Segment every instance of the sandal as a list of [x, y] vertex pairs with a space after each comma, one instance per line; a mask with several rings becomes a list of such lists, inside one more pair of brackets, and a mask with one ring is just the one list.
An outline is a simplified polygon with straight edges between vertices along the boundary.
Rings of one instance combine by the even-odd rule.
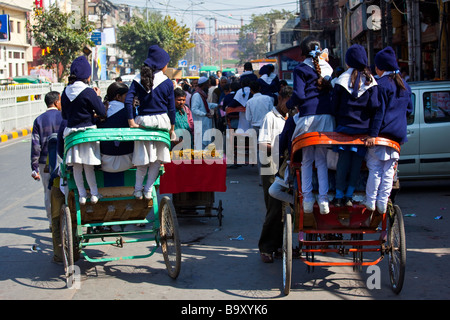
[[261, 259], [264, 263], [273, 263], [274, 261], [272, 254], [266, 253], [262, 253], [261, 251], [260, 255]]

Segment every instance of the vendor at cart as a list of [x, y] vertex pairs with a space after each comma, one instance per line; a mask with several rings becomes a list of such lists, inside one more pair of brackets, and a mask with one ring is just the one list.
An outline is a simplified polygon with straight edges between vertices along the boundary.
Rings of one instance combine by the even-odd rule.
[[216, 103], [207, 103], [207, 94], [210, 84], [207, 77], [201, 77], [198, 81], [198, 86], [196, 87], [191, 100], [191, 107], [194, 124], [201, 124], [201, 130], [195, 130], [194, 137], [194, 141], [198, 141], [199, 138], [202, 142], [202, 148], [204, 149], [211, 141], [211, 133], [209, 129], [213, 129], [214, 111], [213, 109], [217, 108], [218, 104]]
[[192, 136], [194, 129], [194, 123], [192, 115], [192, 112], [186, 104], [186, 99], [187, 93], [180, 88], [176, 88], [174, 91], [176, 112], [175, 119], [175, 131], [177, 140], [171, 142], [177, 144], [183, 141], [187, 142], [186, 148], [191, 148]]

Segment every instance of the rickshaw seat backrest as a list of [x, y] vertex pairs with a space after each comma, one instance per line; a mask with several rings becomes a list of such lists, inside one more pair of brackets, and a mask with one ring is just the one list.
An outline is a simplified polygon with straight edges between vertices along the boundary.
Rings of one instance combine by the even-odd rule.
[[[349, 135], [341, 133], [333, 132], [309, 132], [301, 135], [295, 138], [292, 143], [291, 162], [293, 165], [301, 163], [301, 149], [308, 146], [317, 145], [331, 146], [336, 145], [364, 145], [363, 139], [367, 135]], [[400, 153], [400, 145], [396, 142], [386, 138], [381, 137], [377, 137], [375, 141], [375, 145], [380, 145], [387, 146], [393, 148]]]

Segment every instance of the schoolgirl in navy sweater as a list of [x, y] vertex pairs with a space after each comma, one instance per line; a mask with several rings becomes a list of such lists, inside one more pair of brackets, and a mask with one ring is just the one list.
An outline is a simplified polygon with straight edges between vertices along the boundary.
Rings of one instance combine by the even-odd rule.
[[273, 105], [278, 105], [278, 94], [280, 90], [280, 82], [278, 77], [275, 72], [275, 68], [273, 64], [267, 64], [262, 67], [259, 71], [260, 77], [257, 81], [259, 82], [260, 86], [260, 94], [271, 96], [274, 100]]
[[[293, 137], [309, 132], [330, 132], [334, 131], [335, 123], [332, 113], [331, 102], [331, 85], [330, 81], [333, 70], [325, 59], [321, 58], [322, 50], [320, 47], [320, 42], [312, 37], [307, 37], [302, 41], [301, 46], [302, 53], [306, 58], [303, 63], [299, 64], [294, 71], [294, 91], [292, 96], [286, 105], [290, 110], [297, 105], [299, 117], [297, 121]], [[315, 163], [319, 184], [319, 195], [318, 202], [321, 214], [329, 214], [328, 195], [328, 181], [327, 150], [327, 146], [310, 146], [302, 149], [302, 164], [301, 169], [302, 179], [303, 207], [305, 213], [312, 213], [315, 200], [312, 183], [313, 175], [313, 163]]]
[[[85, 56], [80, 56], [73, 61], [70, 69], [69, 84], [64, 90], [61, 96], [62, 118], [67, 120], [67, 126], [64, 131], [64, 138], [73, 132], [96, 128], [96, 115], [101, 118], [106, 118], [106, 110], [100, 97], [100, 90], [90, 88], [88, 84], [91, 76], [91, 67]], [[73, 173], [79, 195], [79, 202], [81, 205], [86, 204], [87, 192], [84, 186], [83, 173], [83, 169], [91, 194], [90, 201], [95, 205], [101, 196], [99, 195], [93, 166], [101, 164], [100, 147], [99, 141], [79, 144], [69, 149], [66, 155], [66, 164], [73, 166]]]
[[366, 208], [372, 211], [376, 208], [379, 213], [385, 213], [387, 208], [388, 199], [392, 189], [395, 167], [396, 163], [399, 158], [399, 153], [391, 147], [379, 146], [374, 146], [375, 137], [380, 136], [391, 139], [403, 145], [407, 140], [407, 117], [413, 110], [411, 98], [411, 90], [407, 83], [402, 79], [394, 50], [390, 47], [387, 47], [375, 55], [375, 69], [378, 76], [378, 94], [381, 105], [374, 118], [373, 125], [369, 131], [369, 136], [366, 140], [366, 145], [369, 147], [366, 159], [367, 166], [369, 170], [369, 175], [366, 187], [366, 198], [364, 202]]
[[[98, 128], [129, 128], [127, 113], [124, 104], [125, 98], [129, 89], [125, 83], [113, 82], [108, 88], [104, 102], [107, 106], [107, 116], [106, 120], [99, 123]], [[134, 148], [134, 141], [102, 141], [100, 145], [102, 164], [102, 170], [108, 172], [120, 172], [132, 168], [132, 156]]]
[[[127, 110], [129, 126], [134, 127], [158, 128], [168, 130], [172, 138], [174, 135], [175, 115], [176, 114], [173, 83], [164, 73], [170, 60], [169, 54], [157, 45], [153, 45], [149, 47], [147, 58], [141, 69], [141, 73], [133, 80], [125, 100], [125, 106]], [[134, 196], [139, 199], [143, 196], [147, 199], [152, 199], [152, 187], [158, 176], [159, 170], [161, 163], [167, 163], [171, 161], [169, 149], [163, 142], [157, 141], [135, 141], [132, 163], [137, 166], [136, 175], [136, 180]], [[133, 103], [135, 96], [140, 101], [136, 119], [134, 112]], [[143, 186], [143, 181], [147, 174], [147, 181], [145, 186]]]
[[[367, 55], [365, 49], [360, 45], [354, 44], [347, 50], [345, 59], [349, 69], [339, 76], [335, 84], [333, 91], [333, 105], [336, 122], [336, 132], [351, 134], [368, 134], [372, 121], [376, 111], [380, 105], [378, 98], [378, 90], [377, 83], [367, 67]], [[360, 169], [366, 153], [367, 148], [363, 146], [340, 146], [337, 151], [339, 152], [339, 159], [337, 164], [336, 181], [336, 194], [333, 203], [336, 206], [353, 206], [352, 199], [360, 173]]]

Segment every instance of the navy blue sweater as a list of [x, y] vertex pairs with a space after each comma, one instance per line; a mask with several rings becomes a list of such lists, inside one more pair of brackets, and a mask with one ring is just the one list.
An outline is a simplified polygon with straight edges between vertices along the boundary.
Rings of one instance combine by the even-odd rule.
[[67, 126], [67, 120], [62, 120], [58, 131], [57, 140], [57, 150], [58, 154], [62, 160], [64, 157], [64, 150], [65, 146], [64, 135], [64, 131]]
[[378, 95], [381, 105], [374, 118], [373, 126], [369, 132], [369, 135], [373, 137], [382, 136], [396, 141], [400, 143], [405, 143], [407, 140], [407, 116], [412, 113], [413, 107], [411, 97], [411, 90], [407, 83], [404, 80], [403, 82], [407, 90], [402, 90], [398, 89], [394, 81], [388, 76], [384, 76], [377, 80], [378, 84]]
[[59, 129], [60, 124], [62, 120], [61, 112], [56, 109], [48, 109], [42, 114], [38, 116], [35, 120], [33, 124], [31, 144], [31, 167], [33, 171], [38, 171], [39, 164], [45, 164], [47, 160], [48, 149], [47, 144], [48, 146], [47, 138], [53, 133], [57, 133]]
[[359, 98], [355, 99], [352, 96], [345, 88], [338, 84], [336, 84], [333, 90], [332, 100], [333, 102], [333, 114], [335, 115], [336, 125], [359, 130], [364, 130], [367, 134], [375, 114], [380, 105], [378, 98], [378, 86], [373, 86], [365, 91]]
[[256, 81], [258, 80], [258, 76], [252, 72], [250, 73], [242, 74], [239, 79], [241, 86], [242, 84], [243, 79], [247, 78], [251, 81], [249, 82]]
[[260, 93], [264, 95], [268, 95], [273, 97], [277, 97], [276, 96], [280, 90], [279, 79], [277, 75], [271, 82], [270, 84], [260, 78], [256, 81], [258, 81], [260, 85]]
[[293, 93], [290, 99], [286, 104], [287, 108], [292, 109], [298, 105], [299, 115], [301, 117], [309, 115], [328, 114], [332, 114], [331, 93], [324, 90], [318, 90], [317, 83], [318, 75], [312, 68], [304, 63], [300, 63], [294, 70], [294, 74]]
[[294, 116], [290, 116], [286, 121], [283, 129], [279, 136], [279, 153], [280, 157], [283, 156], [286, 150], [288, 151], [289, 156], [291, 155], [292, 145], [292, 137], [296, 127], [296, 123], [294, 119]]
[[149, 93], [143, 88], [141, 84], [135, 81], [132, 81], [125, 100], [125, 107], [127, 111], [127, 115], [128, 119], [134, 119], [133, 103], [133, 99], [136, 95], [140, 103], [138, 110], [138, 116], [149, 115], [154, 115], [167, 113], [171, 123], [173, 126], [175, 123], [175, 113], [176, 111], [175, 106], [174, 89], [172, 81], [168, 78], [160, 84], [153, 90]]
[[70, 101], [64, 90], [61, 96], [62, 116], [63, 119], [67, 120], [67, 127], [72, 128], [76, 128], [92, 126], [97, 123], [94, 117], [94, 113], [103, 118], [106, 117], [106, 109], [101, 99], [92, 88], [87, 87], [72, 101]]
[[[100, 144], [100, 149], [102, 154], [109, 155], [123, 155], [132, 153], [134, 149], [134, 141], [102, 141]], [[105, 121], [101, 122], [96, 126], [99, 128], [127, 128], [129, 127], [127, 115], [127, 111], [124, 107], [123, 109], [108, 117]]]

